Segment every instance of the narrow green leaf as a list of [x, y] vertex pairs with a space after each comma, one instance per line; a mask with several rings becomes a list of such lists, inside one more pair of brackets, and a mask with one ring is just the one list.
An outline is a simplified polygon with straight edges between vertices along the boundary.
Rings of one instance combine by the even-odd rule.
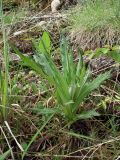
[[105, 72], [104, 74], [101, 74], [91, 82], [89, 83], [88, 84], [85, 91], [86, 93], [89, 92], [90, 92], [98, 88], [102, 82], [103, 83], [106, 79], [110, 78], [111, 74], [111, 71], [107, 71], [109, 72]]
[[57, 108], [44, 108], [46, 107], [42, 108], [38, 107], [32, 110], [37, 113], [42, 115], [46, 115], [55, 114], [59, 112], [59, 109]]
[[78, 97], [77, 98], [76, 102], [74, 106], [74, 110], [73, 108], [74, 111], [77, 110], [80, 104], [83, 100], [84, 98], [88, 96], [91, 92], [99, 87], [101, 83], [103, 83], [106, 79], [110, 78], [110, 74], [111, 76], [110, 72], [105, 72], [107, 73], [101, 74], [91, 82], [87, 83], [85, 83], [85, 84], [81, 89]]
[[9, 156], [11, 151], [9, 150], [7, 151], [1, 155], [0, 156], [0, 160], [4, 160]]
[[10, 44], [10, 45], [14, 51], [15, 53], [16, 54], [20, 57], [23, 63], [23, 65], [27, 66], [28, 67], [29, 67], [35, 71], [39, 74], [40, 74], [45, 77], [45, 74], [39, 65], [31, 58], [27, 56], [24, 56], [14, 45]]
[[85, 111], [79, 114], [78, 116], [78, 113], [76, 117], [78, 118], [76, 119], [86, 119], [91, 118], [97, 116], [101, 115], [100, 114], [94, 110], [89, 110], [91, 111]]
[[41, 132], [47, 124], [51, 119], [52, 118], [54, 114], [52, 114], [44, 123], [41, 127], [32, 138], [27, 146], [24, 151], [22, 155], [22, 160], [24, 159], [24, 157], [32, 143], [36, 140], [37, 137]]
[[92, 138], [87, 136], [76, 133], [75, 133], [72, 131], [65, 131], [61, 130], [61, 132], [69, 135], [73, 137], [79, 138], [80, 139], [84, 139], [93, 141], [96, 140]]

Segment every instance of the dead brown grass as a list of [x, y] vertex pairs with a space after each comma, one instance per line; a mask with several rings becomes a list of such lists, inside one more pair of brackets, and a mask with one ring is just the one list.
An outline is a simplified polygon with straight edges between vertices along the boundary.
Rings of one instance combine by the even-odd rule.
[[110, 27], [108, 28], [95, 29], [91, 31], [83, 30], [79, 30], [81, 31], [74, 33], [76, 32], [72, 32], [72, 34], [70, 36], [72, 43], [73, 41], [76, 49], [76, 46], [78, 46], [82, 48], [83, 50], [96, 49], [98, 47], [102, 47], [106, 45], [112, 46], [115, 45], [120, 45], [120, 32]]

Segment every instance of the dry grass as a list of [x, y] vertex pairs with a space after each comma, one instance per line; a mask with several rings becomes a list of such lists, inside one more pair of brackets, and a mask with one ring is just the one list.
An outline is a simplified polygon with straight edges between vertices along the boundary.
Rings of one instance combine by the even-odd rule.
[[107, 28], [95, 29], [91, 31], [86, 30], [82, 30], [75, 32], [72, 33], [70, 37], [71, 37], [71, 41], [74, 42], [75, 47], [78, 46], [80, 46], [83, 50], [96, 49], [98, 47], [102, 47], [106, 45], [110, 46], [119, 45], [120, 45], [120, 32], [117, 30], [112, 29], [114, 28], [109, 27]]
[[77, 6], [76, 9], [73, 10], [71, 16], [70, 14], [70, 19], [71, 19], [73, 24], [72, 25], [71, 36], [75, 43], [82, 47], [84, 50], [89, 49], [94, 49], [97, 47], [101, 47], [105, 45], [116, 45], [120, 44], [120, 12], [119, 10], [120, 4], [119, 0], [114, 1], [108, 1], [96, 0], [96, 2], [94, 3], [88, 3], [82, 7], [81, 6]]

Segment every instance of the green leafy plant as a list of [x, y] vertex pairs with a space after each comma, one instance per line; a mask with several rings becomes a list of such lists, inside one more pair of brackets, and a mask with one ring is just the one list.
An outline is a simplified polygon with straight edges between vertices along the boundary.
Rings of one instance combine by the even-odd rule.
[[104, 46], [106, 47], [98, 48], [94, 51], [88, 51], [85, 53], [89, 55], [89, 59], [95, 58], [100, 56], [104, 56], [102, 55], [107, 56], [111, 58], [115, 61], [119, 63], [120, 61], [120, 46], [116, 46], [112, 47], [108, 46]]
[[83, 101], [91, 92], [99, 87], [102, 82], [110, 77], [110, 72], [107, 72], [98, 76], [98, 77], [92, 80], [91, 75], [90, 70], [86, 68], [84, 63], [82, 57], [83, 52], [79, 49], [78, 50], [78, 62], [74, 63], [73, 55], [72, 51], [69, 47], [69, 46], [67, 42], [64, 37], [61, 41], [60, 49], [61, 53], [61, 62], [62, 66], [61, 69], [58, 69], [54, 62], [54, 61], [50, 53], [51, 53], [51, 43], [50, 38], [47, 32], [44, 32], [44, 33], [39, 43], [34, 41], [34, 45], [36, 49], [36, 54], [33, 59], [27, 56], [24, 56], [15, 46], [11, 45], [16, 54], [19, 55], [23, 63], [23, 65], [27, 66], [34, 70], [43, 77], [48, 80], [48, 81], [55, 89], [55, 96], [59, 105], [55, 108], [51, 109], [45, 108], [41, 110], [40, 109], [38, 110], [43, 112], [47, 114], [55, 112], [62, 115], [70, 122], [71, 122], [75, 121], [79, 119], [90, 118], [93, 116], [97, 116], [99, 115], [95, 110], [95, 109], [88, 111], [77, 113], [77, 112], [80, 107], [80, 105]]

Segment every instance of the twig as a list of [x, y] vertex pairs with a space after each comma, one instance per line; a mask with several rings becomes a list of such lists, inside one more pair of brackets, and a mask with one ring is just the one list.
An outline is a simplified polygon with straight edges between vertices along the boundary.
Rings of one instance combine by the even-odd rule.
[[13, 134], [7, 121], [4, 121], [4, 122], [10, 133], [13, 138], [21, 151], [23, 152], [24, 150], [17, 140]]
[[8, 146], [11, 152], [11, 156], [13, 160], [15, 160], [12, 149], [12, 147], [11, 147], [7, 138], [4, 131], [3, 130], [1, 126], [0, 125], [1, 132], [2, 132], [4, 136]]

